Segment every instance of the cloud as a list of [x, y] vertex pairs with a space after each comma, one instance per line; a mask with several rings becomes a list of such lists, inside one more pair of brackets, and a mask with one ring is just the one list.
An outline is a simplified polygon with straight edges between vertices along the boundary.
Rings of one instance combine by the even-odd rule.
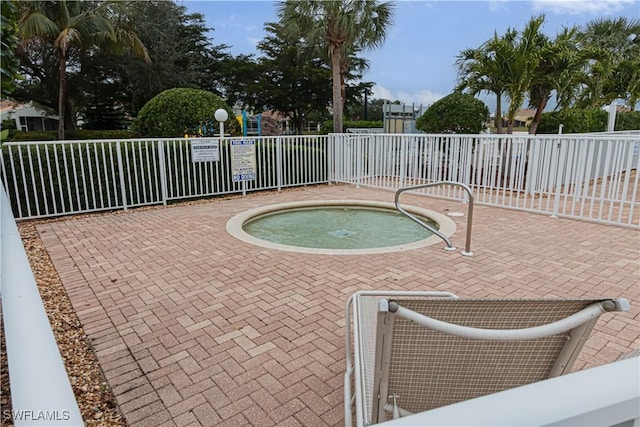
[[391, 91], [377, 84], [373, 86], [372, 91], [372, 98], [379, 99], [381, 99], [394, 100]]
[[492, 12], [500, 12], [506, 10], [506, 1], [504, 0], [489, 0], [488, 3], [489, 10]]
[[427, 106], [442, 98], [447, 95], [431, 91], [432, 90], [425, 89], [415, 92], [410, 93], [401, 91], [394, 92], [380, 85], [376, 84], [372, 89], [373, 93], [372, 98], [381, 99], [385, 99], [393, 101], [398, 100], [407, 104], [411, 104]]
[[611, 15], [616, 13], [628, 5], [637, 4], [637, 0], [532, 0], [532, 6], [535, 11], [541, 11], [550, 12], [558, 14], [563, 14], [576, 15], [581, 14], [604, 15]]

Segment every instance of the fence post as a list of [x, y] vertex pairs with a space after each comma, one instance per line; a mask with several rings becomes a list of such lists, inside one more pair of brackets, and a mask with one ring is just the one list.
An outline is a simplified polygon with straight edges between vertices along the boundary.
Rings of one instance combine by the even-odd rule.
[[335, 153], [335, 140], [332, 135], [328, 135], [327, 138], [327, 180], [329, 184], [335, 181], [335, 177], [336, 173], [335, 168], [335, 161], [334, 157]]
[[354, 146], [356, 157], [355, 174], [356, 172], [356, 188], [360, 188], [362, 181], [362, 173], [363, 175], [362, 166], [363, 159], [362, 150], [362, 136], [357, 136], [355, 140], [348, 138], [354, 142]]
[[402, 135], [400, 139], [400, 153], [399, 157], [400, 165], [400, 180], [398, 184], [398, 188], [401, 188], [405, 186], [406, 179], [405, 178], [407, 171], [407, 146], [406, 148], [407, 143], [406, 136]]
[[276, 142], [276, 181], [278, 191], [282, 191], [282, 174], [283, 170], [282, 147], [282, 141], [281, 137], [277, 137]]
[[160, 140], [158, 142], [158, 156], [160, 175], [160, 179], [161, 195], [162, 203], [165, 207], [167, 204], [168, 193], [167, 188], [167, 170], [165, 162], [164, 141]]
[[538, 172], [538, 165], [540, 146], [542, 144], [542, 140], [538, 138], [529, 138], [527, 144], [527, 148], [525, 156], [527, 160], [527, 166], [524, 189], [526, 195], [534, 196], [537, 189], [537, 184], [536, 184]]
[[562, 183], [564, 174], [564, 170], [561, 170], [561, 168], [566, 168], [567, 146], [564, 140], [558, 140], [558, 148], [559, 152], [557, 165], [556, 170], [556, 178], [554, 200], [553, 211], [551, 217], [556, 218], [558, 217], [560, 201], [560, 197], [562, 189]]
[[124, 173], [124, 168], [122, 159], [121, 146], [121, 141], [116, 141], [117, 157], [118, 167], [121, 189], [121, 193], [123, 208], [126, 212], [127, 209], [127, 200], [125, 184]]

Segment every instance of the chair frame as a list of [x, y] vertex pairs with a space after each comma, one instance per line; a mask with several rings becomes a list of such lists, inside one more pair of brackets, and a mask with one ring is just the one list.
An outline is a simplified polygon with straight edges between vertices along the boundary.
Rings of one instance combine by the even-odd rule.
[[[345, 425], [350, 426], [352, 422], [352, 408], [355, 402], [357, 425], [365, 425], [365, 399], [369, 396], [377, 396], [372, 401], [371, 422], [375, 423], [386, 420], [386, 412], [393, 412], [394, 418], [412, 414], [394, 405], [382, 404], [389, 395], [388, 387], [392, 339], [378, 339], [382, 337], [392, 337], [394, 319], [403, 318], [429, 329], [441, 332], [448, 335], [475, 340], [494, 341], [515, 341], [532, 340], [549, 337], [569, 331], [570, 337], [562, 347], [549, 374], [549, 378], [567, 373], [574, 362], [601, 314], [611, 311], [629, 311], [628, 301], [624, 299], [602, 299], [578, 300], [589, 304], [584, 308], [565, 318], [543, 325], [519, 329], [484, 329], [458, 325], [438, 320], [411, 310], [394, 301], [401, 298], [436, 299], [460, 299], [454, 294], [446, 292], [361, 291], [354, 294], [347, 300], [345, 311], [346, 345], [346, 368], [344, 380], [344, 395]], [[371, 394], [365, 390], [363, 365], [364, 351], [361, 345], [361, 335], [365, 326], [358, 321], [362, 296], [379, 298], [376, 321], [375, 360], [373, 387]], [[352, 391], [351, 376], [355, 377], [355, 393]], [[473, 299], [473, 301], [496, 301], [496, 299]], [[353, 348], [350, 342], [353, 330]], [[536, 299], [532, 301], [545, 301], [545, 299]], [[562, 301], [557, 298], [549, 301]]]

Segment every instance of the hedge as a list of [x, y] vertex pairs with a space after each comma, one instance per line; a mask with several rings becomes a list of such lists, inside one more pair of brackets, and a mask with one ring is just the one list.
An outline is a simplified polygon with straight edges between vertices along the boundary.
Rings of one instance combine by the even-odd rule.
[[[69, 130], [65, 131], [65, 136], [66, 140], [88, 140], [111, 139], [128, 139], [133, 137], [131, 132], [124, 130], [89, 130], [78, 129], [74, 130]], [[30, 131], [26, 132], [14, 130], [11, 130], [9, 134], [8, 141], [57, 141], [57, 131]]]
[[[383, 121], [367, 121], [361, 120], [359, 121], [345, 121], [343, 124], [343, 133], [349, 128], [383, 128]], [[333, 132], [333, 124], [332, 120], [328, 120], [321, 123], [320, 134], [325, 135]]]
[[[583, 133], [602, 132], [607, 130], [608, 118], [608, 112], [600, 109], [568, 109], [564, 110], [543, 113], [537, 131], [538, 134], [557, 134], [561, 123], [563, 126], [562, 133]], [[618, 112], [616, 115], [616, 120], [615, 131], [640, 130], [640, 112], [635, 111], [633, 112]]]

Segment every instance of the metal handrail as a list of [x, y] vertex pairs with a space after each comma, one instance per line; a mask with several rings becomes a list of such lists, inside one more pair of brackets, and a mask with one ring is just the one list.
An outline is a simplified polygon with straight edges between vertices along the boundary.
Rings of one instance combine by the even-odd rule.
[[444, 235], [402, 208], [399, 203], [399, 198], [402, 192], [408, 191], [446, 185], [450, 185], [462, 187], [467, 193], [469, 200], [467, 212], [467, 224], [465, 250], [461, 252], [462, 255], [467, 256], [472, 256], [473, 253], [470, 249], [474, 199], [472, 191], [466, 184], [452, 181], [441, 181], [414, 186], [401, 188], [395, 192], [395, 206], [400, 212], [442, 239], [446, 244], [445, 250], [451, 251], [456, 249], [451, 243], [448, 238]]

